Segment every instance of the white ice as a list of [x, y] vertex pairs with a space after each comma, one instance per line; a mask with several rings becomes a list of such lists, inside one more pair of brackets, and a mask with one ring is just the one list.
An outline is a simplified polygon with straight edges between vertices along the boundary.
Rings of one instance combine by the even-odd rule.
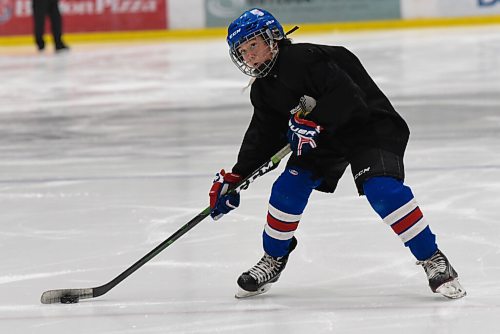
[[94, 287], [108, 282], [159, 244], [207, 206], [207, 194], [215, 171], [232, 166], [251, 114], [247, 91], [241, 90], [249, 82], [231, 63], [224, 40], [166, 43], [74, 45], [71, 53], [37, 55], [30, 49], [0, 49], [0, 333], [367, 333], [444, 334], [497, 333], [500, 304], [500, 26], [477, 27], [312, 35], [296, 34], [295, 40], [344, 45], [354, 51], [411, 126], [412, 134], [406, 157], [407, 180], [438, 239], [439, 246], [452, 261], [469, 296], [453, 302], [430, 292], [424, 272], [401, 242], [370, 208], [365, 198], [357, 196], [350, 173], [346, 173], [335, 195], [314, 193], [296, 234], [300, 242], [279, 282], [265, 295], [245, 300], [235, 300], [236, 278], [261, 257], [261, 231], [264, 224], [270, 187], [283, 166], [255, 182], [242, 196], [242, 207], [217, 223], [207, 219], [105, 295], [72, 305], [41, 305], [40, 294], [49, 289]]

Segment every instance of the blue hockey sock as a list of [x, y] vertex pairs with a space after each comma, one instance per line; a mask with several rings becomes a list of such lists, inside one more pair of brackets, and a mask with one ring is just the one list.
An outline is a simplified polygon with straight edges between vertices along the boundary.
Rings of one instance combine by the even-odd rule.
[[269, 207], [266, 224], [263, 233], [263, 246], [266, 253], [274, 257], [278, 257], [288, 255], [291, 241], [308, 201], [308, 199], [313, 189], [317, 187], [321, 182], [321, 180], [311, 178], [311, 172], [295, 168], [288, 168], [278, 177], [273, 186], [271, 196], [269, 202]]
[[376, 211], [386, 224], [388, 224], [401, 239], [406, 247], [408, 247], [417, 260], [424, 260], [430, 257], [437, 249], [437, 245], [435, 240], [435, 236], [430, 229], [418, 205], [415, 200], [410, 188], [401, 181], [391, 177], [380, 176], [370, 178], [363, 183], [363, 188], [366, 196], [372, 208]]

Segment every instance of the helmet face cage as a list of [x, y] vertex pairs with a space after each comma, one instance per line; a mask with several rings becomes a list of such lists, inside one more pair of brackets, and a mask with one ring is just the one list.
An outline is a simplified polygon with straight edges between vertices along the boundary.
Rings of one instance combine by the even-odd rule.
[[[269, 73], [273, 66], [276, 61], [278, 52], [278, 46], [274, 36], [270, 29], [264, 28], [248, 35], [236, 42], [230, 49], [230, 56], [235, 65], [245, 74], [253, 77], [260, 78], [265, 76]], [[267, 60], [257, 68], [254, 67], [246, 63], [238, 49], [243, 44], [257, 37], [261, 37], [266, 43], [269, 47], [269, 51], [271, 54], [271, 59]]]

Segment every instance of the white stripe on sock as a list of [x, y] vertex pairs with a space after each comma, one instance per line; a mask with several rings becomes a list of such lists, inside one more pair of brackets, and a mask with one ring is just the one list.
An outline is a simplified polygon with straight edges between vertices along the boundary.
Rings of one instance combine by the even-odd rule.
[[266, 234], [267, 234], [271, 237], [278, 240], [287, 240], [291, 239], [294, 235], [294, 233], [295, 231], [286, 232], [282, 232], [272, 229], [267, 223], [264, 228]]
[[289, 214], [275, 208], [270, 204], [269, 203], [268, 209], [270, 214], [275, 218], [281, 221], [286, 222], [296, 222], [300, 220], [301, 219], [301, 215], [299, 215]]
[[400, 234], [399, 236], [403, 242], [404, 243], [412, 239], [425, 229], [428, 225], [426, 220], [423, 216], [416, 224], [411, 227], [406, 231]]
[[394, 211], [383, 219], [384, 222], [390, 226], [391, 225], [397, 222], [414, 210], [414, 209], [418, 207], [417, 201], [413, 197], [411, 200], [399, 208]]

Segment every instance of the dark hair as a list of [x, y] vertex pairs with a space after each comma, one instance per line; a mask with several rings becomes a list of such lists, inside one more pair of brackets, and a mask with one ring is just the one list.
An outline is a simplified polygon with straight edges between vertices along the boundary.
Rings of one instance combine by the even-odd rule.
[[288, 38], [284, 37], [286, 38], [284, 38], [278, 41], [278, 47], [287, 46], [292, 44], [292, 40]]

